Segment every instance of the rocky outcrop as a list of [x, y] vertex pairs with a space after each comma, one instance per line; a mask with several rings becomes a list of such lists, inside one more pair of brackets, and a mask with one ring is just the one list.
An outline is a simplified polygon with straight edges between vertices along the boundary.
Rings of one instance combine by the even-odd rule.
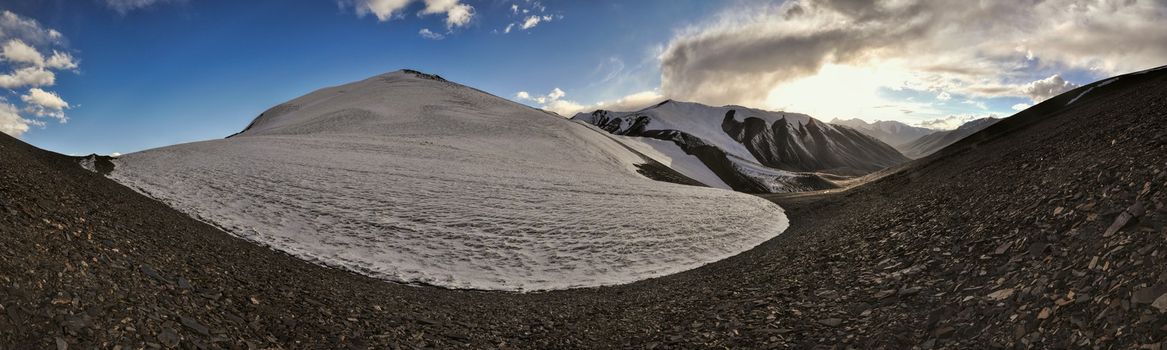
[[786, 192], [832, 188], [836, 185], [818, 173], [849, 176], [862, 175], [902, 163], [908, 160], [891, 146], [851, 128], [824, 123], [806, 115], [765, 111], [736, 106], [714, 107], [693, 103], [668, 100], [637, 112], [618, 112], [602, 110], [576, 115], [573, 120], [590, 124], [614, 135], [652, 138], [672, 141], [688, 154], [698, 157], [712, 171], [735, 190], [747, 192]]
[[827, 125], [810, 117], [805, 123], [789, 121], [785, 116], [769, 125], [761, 118], [748, 117], [740, 123], [735, 119], [736, 109], [725, 112], [721, 128], [737, 141], [743, 144], [760, 163], [773, 168], [794, 171], [815, 171], [834, 172], [852, 175], [868, 173], [905, 162], [906, 158], [889, 145], [849, 127]]
[[[676, 130], [645, 130], [645, 126], [650, 123], [650, 116], [638, 116], [629, 120], [627, 127], [621, 127], [625, 119], [611, 117], [608, 111], [599, 110], [592, 114], [595, 125], [600, 128], [613, 134], [625, 136], [644, 137], [673, 142], [686, 153], [696, 157], [724, 182], [736, 191], [751, 193], [767, 193], [771, 192], [766, 186], [759, 181], [739, 171], [723, 150], [687, 133]], [[829, 182], [824, 182], [823, 186], [829, 186]]]

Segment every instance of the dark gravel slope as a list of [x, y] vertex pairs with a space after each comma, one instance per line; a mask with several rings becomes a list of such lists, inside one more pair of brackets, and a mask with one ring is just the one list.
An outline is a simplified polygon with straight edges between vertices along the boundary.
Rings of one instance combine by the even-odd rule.
[[1167, 69], [1099, 88], [1067, 108], [1052, 103], [1035, 106], [1033, 112], [1004, 121], [879, 180], [843, 192], [770, 197], [787, 208], [793, 225], [785, 234], [741, 255], [691, 271], [623, 286], [530, 294], [448, 290], [392, 284], [306, 263], [232, 237], [77, 166], [76, 159], [38, 150], [4, 135], [0, 140], [0, 349], [151, 347], [218, 348], [686, 348], [939, 347], [960, 348], [1037, 347], [1162, 348], [1167, 338], [1167, 86]]

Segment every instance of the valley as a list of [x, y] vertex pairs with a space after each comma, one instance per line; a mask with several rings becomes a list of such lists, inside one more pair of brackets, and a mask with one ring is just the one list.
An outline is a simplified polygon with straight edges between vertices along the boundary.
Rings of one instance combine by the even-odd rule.
[[[810, 347], [833, 344], [861, 347], [907, 347], [917, 344], [945, 346], [1135, 347], [1157, 341], [1163, 333], [1164, 268], [1167, 197], [1161, 188], [1167, 172], [1167, 130], [1162, 122], [1167, 69], [1125, 75], [1107, 86], [1092, 85], [1055, 97], [959, 141], [930, 156], [885, 171], [845, 189], [760, 196], [782, 206], [791, 224], [784, 233], [740, 254], [687, 271], [620, 285], [531, 293], [467, 290], [397, 284], [308, 262], [229, 234], [79, 166], [79, 159], [38, 150], [5, 135], [0, 142], [5, 153], [3, 179], [2, 271], [7, 273], [0, 329], [20, 330], [3, 334], [4, 343], [39, 348], [50, 331], [59, 328], [86, 344], [187, 342], [195, 346], [295, 344], [299, 347], [482, 347], [517, 348]], [[134, 166], [128, 156], [117, 160], [114, 174]], [[281, 137], [249, 136], [258, 142]]]

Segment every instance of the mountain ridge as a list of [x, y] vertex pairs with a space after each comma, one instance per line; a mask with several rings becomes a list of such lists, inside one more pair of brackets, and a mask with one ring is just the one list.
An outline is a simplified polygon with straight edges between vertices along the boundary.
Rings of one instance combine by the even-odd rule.
[[[908, 161], [898, 151], [878, 140], [848, 127], [828, 124], [804, 114], [767, 111], [733, 105], [714, 107], [697, 103], [668, 100], [633, 112], [617, 112], [602, 110], [574, 115], [572, 120], [593, 125], [611, 134], [635, 138], [639, 137], [671, 141], [686, 154], [695, 155], [722, 180], [735, 190], [746, 192], [788, 192], [794, 190], [821, 189], [836, 187], [833, 183], [815, 172], [842, 175], [861, 175]], [[682, 173], [692, 170], [678, 169]]]
[[865, 133], [882, 141], [902, 152], [901, 146], [917, 139], [923, 136], [940, 131], [932, 129], [909, 125], [901, 122], [889, 120], [882, 120], [869, 123], [858, 118], [846, 119], [835, 118], [829, 122], [832, 124], [841, 125], [850, 127]]
[[994, 117], [983, 117], [966, 122], [954, 130], [940, 131], [919, 138], [902, 146], [903, 153], [907, 156], [914, 159], [924, 157], [940, 150], [962, 139], [978, 132], [1003, 119]]

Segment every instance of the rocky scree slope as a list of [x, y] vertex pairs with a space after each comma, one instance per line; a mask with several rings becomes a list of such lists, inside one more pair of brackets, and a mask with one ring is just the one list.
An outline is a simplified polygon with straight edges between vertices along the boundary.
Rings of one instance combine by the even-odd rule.
[[[1046, 101], [1003, 120], [893, 174], [841, 195], [847, 213], [839, 221], [813, 226], [812, 231], [834, 236], [818, 248], [833, 252], [825, 259], [834, 267], [853, 271], [854, 281], [833, 287], [819, 286], [816, 295], [829, 295], [842, 306], [837, 319], [846, 332], [867, 332], [862, 325], [877, 324], [895, 337], [866, 344], [952, 348], [1069, 348], [1073, 347], [1162, 348], [1167, 340], [1167, 248], [1167, 122], [1167, 71], [1162, 68], [1093, 83]], [[893, 313], [917, 313], [919, 320], [900, 319]], [[837, 320], [827, 318], [821, 322], [834, 325]]]

